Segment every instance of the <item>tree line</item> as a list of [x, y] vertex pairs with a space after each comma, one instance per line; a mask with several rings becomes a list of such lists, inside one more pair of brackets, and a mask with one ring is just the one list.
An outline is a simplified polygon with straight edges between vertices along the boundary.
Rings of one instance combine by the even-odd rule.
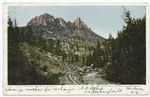
[[97, 45], [92, 54], [90, 53], [88, 56], [86, 61], [86, 65], [94, 64], [94, 67], [99, 67], [104, 69], [107, 76], [105, 78], [112, 81], [117, 81], [123, 84], [145, 84], [146, 82], [146, 37], [145, 39], [146, 33], [146, 16], [145, 16], [142, 18], [137, 19], [133, 18], [130, 16], [130, 12], [129, 11], [121, 18], [123, 18], [126, 24], [121, 31], [118, 31], [116, 39], [113, 38], [111, 34], [110, 34], [108, 39], [103, 42], [102, 44], [97, 41]]

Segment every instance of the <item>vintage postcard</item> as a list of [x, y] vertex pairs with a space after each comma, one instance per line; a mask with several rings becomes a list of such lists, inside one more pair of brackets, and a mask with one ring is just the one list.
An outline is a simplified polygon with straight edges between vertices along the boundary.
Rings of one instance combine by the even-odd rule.
[[82, 3], [4, 3], [3, 6], [3, 68], [3, 94], [6, 95], [138, 95], [149, 94], [148, 55], [148, 15], [149, 9], [147, 3], [90, 3], [84, 2]]

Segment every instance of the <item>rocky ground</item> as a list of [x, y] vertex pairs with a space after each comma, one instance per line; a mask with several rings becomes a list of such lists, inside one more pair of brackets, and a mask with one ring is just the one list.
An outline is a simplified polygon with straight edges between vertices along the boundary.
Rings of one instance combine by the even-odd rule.
[[[60, 79], [60, 84], [71, 85], [79, 85], [86, 84], [82, 78], [82, 76], [83, 76], [89, 73], [94, 72], [99, 72], [96, 76], [96, 77], [100, 77], [105, 76], [105, 74], [103, 70], [104, 69], [98, 68], [94, 68], [93, 70], [92, 65], [93, 67], [92, 63], [91, 66], [85, 66], [87, 65], [81, 66], [76, 65], [66, 62], [62, 62], [62, 60], [61, 56], [57, 56], [52, 54], [53, 53], [47, 52], [43, 51], [45, 50], [40, 51], [40, 48], [36, 47], [32, 47], [26, 44], [25, 43], [22, 47], [22, 50], [29, 59], [31, 62], [31, 60], [35, 60], [35, 61], [39, 62], [40, 66], [40, 69], [41, 67], [46, 74], [48, 70], [49, 71], [53, 73], [54, 73], [58, 74], [56, 73], [66, 74], [58, 79]], [[47, 70], [45, 70], [43, 69], [47, 68]], [[34, 59], [32, 58], [35, 57]]]
[[104, 71], [103, 73], [103, 69], [99, 68], [96, 68], [92, 69], [92, 66], [86, 66], [84, 65], [83, 67], [72, 64], [68, 64], [66, 65], [69, 71], [62, 77], [60, 77], [60, 84], [71, 85], [79, 85], [86, 84], [82, 78], [82, 76], [83, 76], [91, 72], [101, 72], [96, 76], [98, 77], [105, 76]]

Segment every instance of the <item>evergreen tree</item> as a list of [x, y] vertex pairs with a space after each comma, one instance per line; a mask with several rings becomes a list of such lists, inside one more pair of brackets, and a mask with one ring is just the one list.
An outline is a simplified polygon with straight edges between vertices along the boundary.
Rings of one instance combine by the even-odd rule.
[[71, 58], [71, 62], [73, 65], [74, 60], [73, 55]]
[[63, 63], [65, 59], [66, 60], [67, 55], [63, 49], [62, 53], [62, 57]]
[[[106, 72], [106, 78], [110, 80], [117, 81], [118, 81], [124, 84], [132, 84], [145, 83], [145, 69], [146, 65], [145, 61], [146, 57], [145, 53], [146, 49], [145, 44], [146, 44], [145, 39], [145, 20], [146, 22], [145, 17], [141, 19], [135, 19], [130, 17], [130, 13], [128, 10], [123, 17], [126, 24], [127, 25], [123, 27], [122, 31], [118, 31], [117, 38], [115, 39], [112, 38], [110, 34], [109, 39], [105, 41], [107, 42], [103, 42], [104, 48], [104, 58], [106, 63], [105, 64], [104, 69]], [[141, 64], [142, 62], [142, 66]], [[118, 72], [119, 70], [119, 74]]]
[[56, 41], [55, 54], [57, 55], [61, 55], [61, 49], [60, 40], [58, 40]]
[[75, 61], [78, 61], [79, 59], [78, 53], [76, 56], [76, 54], [74, 55]]
[[43, 38], [42, 39], [43, 34], [41, 32], [38, 36], [38, 46], [42, 46]]
[[33, 32], [31, 28], [32, 27], [28, 27], [26, 33], [26, 41], [32, 43], [33, 41]]
[[43, 48], [46, 52], [47, 50], [47, 44], [45, 38], [43, 38]]
[[85, 58], [84, 57], [84, 53], [82, 59], [83, 59], [82, 62], [84, 65]]

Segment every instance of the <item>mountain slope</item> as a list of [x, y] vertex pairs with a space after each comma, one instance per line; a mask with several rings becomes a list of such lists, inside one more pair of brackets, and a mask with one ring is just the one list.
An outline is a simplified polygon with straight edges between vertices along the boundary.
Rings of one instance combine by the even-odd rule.
[[28, 22], [26, 27], [22, 29], [26, 30], [27, 27], [31, 27], [34, 33], [34, 35], [37, 35], [41, 33], [43, 34], [43, 38], [44, 37], [47, 39], [58, 39], [68, 41], [72, 43], [75, 42], [79, 43], [83, 45], [94, 46], [96, 45], [97, 39], [101, 42], [105, 40], [106, 39], [102, 37], [93, 32], [90, 28], [88, 28], [86, 24], [84, 24], [83, 20], [82, 22], [79, 16], [73, 23], [69, 21], [67, 22], [61, 18], [56, 18], [56, 20], [53, 16], [46, 13], [46, 14], [41, 15], [36, 17], [32, 19]]

